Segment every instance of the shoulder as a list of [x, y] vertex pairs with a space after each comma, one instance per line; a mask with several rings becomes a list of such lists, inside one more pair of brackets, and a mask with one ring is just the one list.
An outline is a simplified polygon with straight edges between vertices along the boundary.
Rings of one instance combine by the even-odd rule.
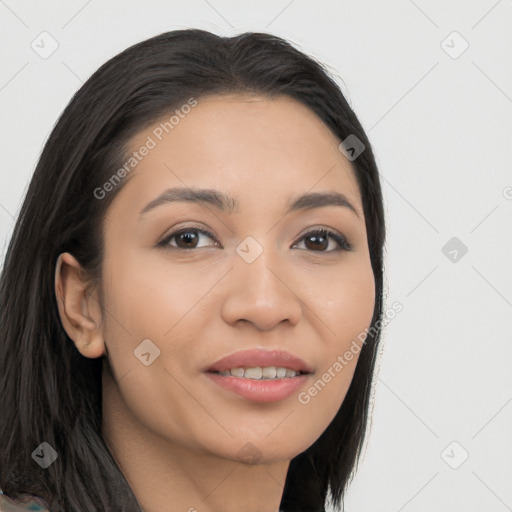
[[23, 497], [16, 501], [8, 497], [0, 491], [0, 512], [22, 512], [26, 511], [39, 512], [50, 512], [46, 504], [42, 500], [30, 495], [23, 495]]

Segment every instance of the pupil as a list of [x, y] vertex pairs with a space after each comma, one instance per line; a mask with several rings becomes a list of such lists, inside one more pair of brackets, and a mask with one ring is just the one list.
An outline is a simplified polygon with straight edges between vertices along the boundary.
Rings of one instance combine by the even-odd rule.
[[195, 247], [194, 241], [197, 242], [197, 235], [195, 232], [189, 231], [188, 232], [184, 232], [178, 235], [178, 239], [185, 242], [185, 245], [191, 246]]
[[[328, 246], [328, 241], [326, 236], [322, 235], [319, 236], [315, 235], [311, 235], [306, 238], [306, 245], [308, 249], [311, 248], [317, 248], [326, 249]], [[312, 242], [309, 247], [308, 245], [308, 241]]]

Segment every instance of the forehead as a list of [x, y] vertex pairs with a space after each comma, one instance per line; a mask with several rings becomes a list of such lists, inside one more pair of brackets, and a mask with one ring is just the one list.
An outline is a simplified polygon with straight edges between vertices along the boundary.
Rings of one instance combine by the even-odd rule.
[[179, 107], [166, 114], [132, 138], [128, 146], [129, 155], [145, 146], [152, 147], [130, 173], [124, 196], [131, 200], [142, 196], [146, 199], [162, 191], [162, 186], [195, 186], [227, 190], [234, 196], [253, 194], [270, 201], [286, 192], [286, 197], [318, 189], [329, 189], [344, 192], [361, 211], [359, 192], [353, 166], [338, 150], [339, 140], [312, 110], [296, 100], [285, 96], [270, 98], [252, 95], [216, 95], [197, 99], [195, 106], [180, 111]]
[[[328, 146], [338, 147], [339, 140], [310, 108], [294, 99], [283, 95], [272, 98], [253, 95], [230, 94], [208, 96], [197, 100], [196, 106], [184, 110], [185, 104], [167, 113], [133, 138], [130, 145], [137, 147], [150, 135], [157, 139], [159, 145], [174, 142], [175, 149], [182, 142], [194, 143], [197, 151], [207, 150], [211, 153], [229, 151], [234, 154], [264, 145], [263, 149], [286, 150], [293, 149], [295, 153], [304, 156], [314, 145], [320, 151], [319, 142], [324, 149]], [[171, 114], [180, 112], [184, 108], [180, 116]], [[239, 147], [236, 142], [243, 143]]]

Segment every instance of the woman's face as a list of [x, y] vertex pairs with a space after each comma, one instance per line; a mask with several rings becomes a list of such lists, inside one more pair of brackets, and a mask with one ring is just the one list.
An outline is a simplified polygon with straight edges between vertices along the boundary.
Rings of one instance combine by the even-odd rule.
[[[132, 139], [128, 154], [137, 151], [140, 160], [108, 210], [104, 226], [105, 246], [102, 280], [105, 312], [102, 332], [122, 399], [136, 421], [158, 437], [186, 449], [230, 459], [266, 462], [290, 459], [310, 446], [328, 426], [342, 404], [355, 370], [362, 333], [370, 324], [374, 308], [375, 293], [361, 198], [351, 164], [338, 149], [339, 142], [310, 109], [287, 97], [271, 100], [253, 96], [231, 95], [199, 99], [196, 106], [182, 110], [167, 134], [158, 121]], [[221, 358], [248, 349], [267, 351], [285, 351], [304, 361], [311, 371], [306, 376], [267, 381], [215, 376], [207, 371]], [[296, 199], [306, 194], [342, 194], [351, 206], [304, 199], [289, 211]], [[190, 200], [161, 201], [146, 207], [168, 189], [185, 192]], [[192, 200], [205, 189], [232, 198], [223, 205], [214, 201]], [[236, 391], [220, 385], [230, 379], [249, 391]], [[246, 367], [273, 366], [266, 361], [261, 363], [250, 355]], [[349, 252], [335, 237], [343, 237], [353, 247]], [[334, 233], [323, 237], [320, 228]], [[351, 350], [352, 360], [343, 356]], [[286, 367], [285, 361], [274, 365]]]

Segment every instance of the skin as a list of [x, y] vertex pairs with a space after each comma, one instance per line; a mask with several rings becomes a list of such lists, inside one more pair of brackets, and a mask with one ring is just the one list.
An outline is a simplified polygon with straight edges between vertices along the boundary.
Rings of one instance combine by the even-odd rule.
[[[99, 287], [89, 290], [76, 260], [68, 252], [61, 255], [57, 264], [55, 284], [63, 327], [85, 357], [96, 358], [108, 355], [117, 383], [103, 371], [103, 434], [145, 512], [167, 510], [171, 502], [175, 511], [277, 512], [290, 460], [313, 444], [330, 423], [341, 406], [353, 376], [358, 354], [307, 404], [299, 403], [297, 394], [272, 404], [250, 401], [218, 387], [201, 370], [226, 355], [245, 348], [284, 349], [300, 357], [315, 370], [299, 392], [310, 388], [371, 322], [375, 298], [375, 283], [371, 266], [362, 203], [353, 168], [338, 148], [340, 140], [305, 106], [285, 96], [272, 100], [257, 96], [225, 95], [199, 99], [196, 107], [139, 163], [109, 208], [104, 226], [105, 243], [102, 282], [104, 301], [100, 306]], [[143, 207], [167, 188], [177, 186], [212, 188], [231, 194], [240, 204], [234, 213], [223, 212], [210, 205], [185, 202], [166, 203], [138, 217]], [[358, 214], [345, 207], [327, 206], [284, 214], [289, 200], [307, 192], [343, 192]], [[204, 228], [215, 236], [201, 235], [196, 248], [176, 248], [180, 241], [174, 237], [166, 249], [155, 245], [168, 235], [187, 226]], [[333, 238], [322, 247], [308, 243], [307, 232], [324, 227], [341, 234], [353, 245], [353, 251], [339, 250]], [[236, 253], [236, 247], [248, 236], [253, 236], [264, 250], [250, 265]], [[133, 353], [143, 339], [151, 339], [161, 354], [147, 367]], [[130, 152], [142, 146], [160, 120], [131, 140]], [[254, 464], [243, 462], [249, 445], [253, 447]]]

